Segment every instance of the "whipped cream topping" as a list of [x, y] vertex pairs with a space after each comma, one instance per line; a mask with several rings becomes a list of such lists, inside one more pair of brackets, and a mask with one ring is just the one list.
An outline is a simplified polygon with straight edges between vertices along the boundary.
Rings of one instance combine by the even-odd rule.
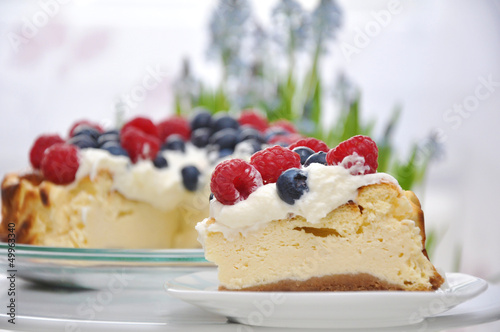
[[214, 232], [222, 232], [228, 240], [241, 233], [244, 235], [262, 228], [271, 220], [283, 219], [299, 215], [305, 218], [311, 223], [317, 223], [331, 211], [351, 200], [356, 202], [358, 187], [384, 182], [394, 183], [399, 187], [397, 180], [385, 173], [378, 173], [363, 175], [351, 175], [349, 171], [341, 166], [325, 166], [321, 164], [315, 163], [303, 169], [309, 174], [307, 180], [309, 191], [304, 193], [301, 198], [292, 205], [286, 203], [279, 198], [275, 182], [260, 187], [245, 200], [232, 205], [223, 205], [214, 198], [210, 204], [210, 216], [216, 220], [214, 224], [207, 225], [208, 218], [196, 226], [202, 241], [207, 231]]
[[206, 152], [187, 143], [185, 153], [178, 151], [167, 150], [162, 152], [168, 163], [166, 168], [156, 168], [150, 160], [142, 160], [132, 165], [129, 158], [124, 156], [115, 156], [104, 150], [96, 149], [84, 149], [80, 151], [80, 165], [76, 175], [76, 179], [72, 185], [76, 185], [82, 178], [89, 176], [92, 181], [101, 170], [109, 171], [113, 178], [113, 189], [116, 190], [128, 199], [146, 202], [161, 210], [170, 210], [179, 204], [190, 193], [183, 188], [181, 170], [184, 166], [195, 165], [202, 173], [199, 188], [203, 187], [208, 180], [208, 176], [202, 172], [207, 169]]

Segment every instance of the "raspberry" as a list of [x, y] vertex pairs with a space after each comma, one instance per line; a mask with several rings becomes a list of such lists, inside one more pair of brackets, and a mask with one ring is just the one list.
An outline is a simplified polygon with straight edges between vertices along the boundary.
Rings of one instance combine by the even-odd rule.
[[102, 127], [98, 124], [87, 120], [82, 120], [75, 122], [71, 127], [69, 133], [69, 137], [73, 137], [76, 130], [79, 129], [81, 128], [79, 127], [89, 127], [95, 129], [99, 132], [101, 133], [104, 131]]
[[302, 137], [302, 136], [298, 134], [289, 134], [285, 135], [280, 134], [272, 136], [268, 141], [268, 144], [273, 145], [273, 144], [277, 144], [279, 143], [289, 145], [303, 138]]
[[291, 133], [298, 133], [297, 129], [295, 127], [290, 121], [282, 119], [276, 121], [271, 124], [271, 127], [277, 127], [282, 128], [286, 130]]
[[56, 143], [47, 149], [44, 154], [41, 164], [41, 169], [42, 173], [46, 179], [56, 184], [68, 184], [74, 181], [76, 173], [79, 167], [78, 150], [75, 146], [65, 143]]
[[294, 148], [303, 146], [311, 149], [315, 152], [319, 152], [321, 151], [325, 152], [328, 152], [329, 150], [328, 146], [322, 141], [315, 138], [302, 138], [304, 139], [300, 139], [294, 143], [289, 146], [289, 149], [293, 150]]
[[133, 127], [138, 129], [144, 133], [155, 137], [159, 137], [159, 134], [158, 129], [155, 125], [150, 119], [143, 117], [137, 117], [127, 122], [122, 128], [122, 132], [127, 130], [127, 128]]
[[356, 175], [375, 173], [378, 166], [378, 149], [376, 144], [370, 137], [359, 135], [350, 138], [329, 151], [326, 158], [328, 165], [335, 165], [342, 164], [346, 169], [350, 169], [351, 174]]
[[185, 141], [189, 141], [191, 134], [191, 130], [189, 122], [185, 119], [179, 116], [173, 116], [159, 123], [157, 126], [159, 133], [160, 141], [165, 142], [168, 137], [173, 134], [177, 134], [181, 136]]
[[243, 110], [240, 115], [238, 121], [240, 125], [248, 125], [253, 127], [261, 132], [264, 132], [269, 126], [267, 119], [267, 118], [262, 115], [257, 111], [255, 110], [249, 109], [247, 110]]
[[122, 147], [126, 150], [130, 157], [133, 163], [135, 163], [141, 159], [146, 159], [153, 160], [156, 156], [160, 148], [160, 143], [159, 139], [155, 136], [146, 134], [146, 133], [135, 127], [130, 126], [124, 130], [122, 128], [121, 137], [121, 143]]
[[42, 161], [45, 150], [51, 146], [57, 143], [63, 143], [64, 141], [59, 135], [55, 134], [49, 135], [42, 135], [37, 138], [31, 148], [29, 156], [30, 157], [30, 161], [34, 169], [39, 169]]
[[250, 163], [259, 171], [262, 176], [264, 184], [276, 182], [281, 173], [290, 168], [301, 168], [300, 156], [296, 153], [286, 148], [277, 145], [277, 146], [270, 147], [263, 150], [259, 151], [252, 155]]
[[218, 164], [212, 174], [210, 188], [216, 199], [221, 203], [225, 205], [233, 205], [240, 201], [247, 199], [249, 195], [259, 187], [263, 185], [262, 176], [253, 165], [240, 159], [229, 159]]

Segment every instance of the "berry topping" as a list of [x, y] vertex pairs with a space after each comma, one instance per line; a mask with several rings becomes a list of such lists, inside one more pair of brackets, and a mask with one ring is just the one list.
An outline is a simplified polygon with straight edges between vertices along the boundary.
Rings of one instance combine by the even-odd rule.
[[124, 130], [122, 128], [121, 139], [121, 143], [122, 147], [126, 150], [130, 157], [130, 158], [134, 164], [141, 159], [147, 159], [151, 160], [155, 158], [159, 150], [160, 146], [160, 142], [158, 138], [154, 136], [149, 135], [137, 128], [132, 126], [130, 126]]
[[78, 153], [78, 149], [72, 145], [64, 143], [56, 143], [47, 149], [44, 154], [41, 164], [41, 169], [43, 174], [46, 179], [56, 184], [69, 184], [75, 180], [75, 176], [79, 166]]
[[226, 128], [217, 132], [210, 138], [209, 143], [213, 145], [217, 145], [220, 149], [230, 149], [234, 150], [235, 147], [238, 142], [238, 132], [236, 129], [230, 128]]
[[218, 164], [215, 169], [212, 175], [210, 188], [216, 199], [221, 203], [225, 205], [233, 205], [240, 201], [244, 200], [259, 187], [263, 185], [262, 176], [253, 165], [240, 159], [229, 159]]
[[100, 133], [104, 132], [103, 131], [102, 127], [98, 124], [87, 120], [82, 120], [75, 122], [71, 127], [69, 133], [69, 137], [73, 137], [75, 135], [75, 131], [78, 129], [85, 128], [92, 128], [96, 130]]
[[313, 163], [318, 163], [326, 166], [327, 164], [326, 157], [327, 153], [322, 151], [320, 151], [310, 156], [303, 165], [305, 168]]
[[271, 128], [274, 127], [279, 127], [284, 129], [290, 133], [298, 133], [297, 129], [295, 127], [290, 121], [282, 119], [276, 121], [271, 124]]
[[114, 131], [109, 131], [102, 134], [98, 137], [97, 142], [99, 147], [102, 147], [105, 143], [110, 142], [116, 142], [119, 144], [120, 139], [119, 134], [119, 133], [120, 132], [112, 130]]
[[66, 143], [71, 144], [80, 148], [81, 149], [91, 148], [95, 148], [99, 147], [97, 142], [92, 136], [84, 134], [77, 134], [77, 135], [71, 138]]
[[184, 141], [189, 141], [191, 134], [191, 128], [188, 121], [182, 117], [178, 116], [173, 116], [159, 123], [157, 126], [159, 132], [159, 136], [162, 142], [165, 142], [168, 137], [174, 134], [180, 135]]
[[192, 131], [195, 131], [196, 129], [203, 128], [211, 128], [213, 123], [211, 113], [204, 109], [199, 109], [201, 110], [196, 111], [190, 122], [190, 126]]
[[211, 136], [211, 129], [209, 128], [198, 128], [192, 132], [191, 139], [191, 143], [196, 146], [200, 148], [202, 148], [208, 145], [210, 136]]
[[101, 133], [100, 132], [100, 131], [94, 128], [85, 126], [86, 125], [80, 125], [82, 126], [78, 126], [73, 132], [73, 136], [72, 137], [82, 136], [86, 136], [89, 137], [94, 140], [97, 140]]
[[310, 156], [314, 154], [314, 151], [311, 149], [307, 147], [303, 146], [301, 146], [294, 148], [292, 151], [298, 154], [299, 154], [301, 164], [303, 165]]
[[122, 156], [129, 157], [129, 155], [126, 150], [119, 145], [119, 143], [112, 142], [108, 142], [101, 146], [101, 150], [102, 149], [109, 152], [111, 154], [117, 156]]
[[300, 160], [300, 156], [296, 153], [286, 148], [279, 146], [273, 146], [257, 152], [251, 156], [251, 164], [259, 171], [262, 176], [263, 182], [264, 184], [276, 182], [281, 173], [290, 168], [300, 168], [301, 165]]
[[378, 149], [376, 144], [370, 137], [359, 135], [340, 143], [337, 147], [329, 151], [326, 158], [328, 165], [336, 165], [340, 164], [347, 169], [349, 169], [351, 174], [356, 175], [375, 173], [378, 166]]
[[290, 134], [288, 131], [280, 127], [269, 127], [265, 132], [265, 140], [268, 141], [272, 139], [273, 137], [278, 135], [285, 136]]
[[239, 123], [233, 118], [226, 113], [217, 113], [213, 118], [214, 121], [212, 126], [213, 132], [216, 132], [223, 129], [228, 128], [238, 129], [239, 127]]
[[251, 126], [261, 132], [264, 132], [269, 126], [268, 122], [266, 117], [255, 110], [249, 109], [250, 110], [245, 110], [241, 113], [239, 118], [238, 121], [240, 125], [247, 125]]
[[199, 180], [200, 172], [195, 166], [185, 166], [181, 171], [183, 182], [184, 187], [189, 191], [196, 191], [198, 184]]
[[185, 152], [186, 147], [185, 146], [184, 138], [177, 134], [173, 134], [168, 137], [166, 141], [161, 148], [163, 150], [171, 150]]
[[293, 150], [295, 148], [301, 146], [307, 147], [311, 149], [315, 152], [319, 152], [321, 151], [326, 152], [330, 151], [327, 145], [322, 141], [315, 138], [302, 138], [304, 139], [300, 139], [292, 144], [291, 144], [289, 148]]
[[262, 133], [255, 129], [254, 128], [245, 126], [245, 127], [242, 126], [240, 132], [238, 136], [238, 142], [240, 142], [248, 140], [255, 140], [261, 143], [261, 144], [266, 142], [266, 141]]
[[309, 190], [307, 183], [307, 174], [305, 171], [295, 168], [291, 168], [282, 173], [278, 179], [276, 183], [276, 187], [278, 195], [283, 201], [291, 205], [293, 205], [303, 194]]
[[168, 167], [168, 163], [165, 157], [164, 157], [160, 154], [158, 154], [153, 161], [154, 166], [157, 168], [164, 168]]
[[143, 117], [137, 117], [133, 119], [124, 124], [122, 128], [122, 132], [125, 132], [128, 128], [133, 127], [138, 129], [144, 133], [152, 136], [158, 138], [159, 136], [158, 128], [155, 125], [150, 119]]
[[288, 134], [288, 133], [284, 135], [276, 135], [271, 137], [268, 141], [269, 144], [277, 144], [281, 145], [288, 146], [293, 143], [302, 138], [303, 137], [298, 134]]
[[42, 161], [45, 150], [51, 146], [57, 143], [63, 143], [64, 141], [59, 135], [55, 134], [49, 135], [42, 135], [37, 138], [31, 148], [29, 156], [30, 157], [30, 161], [34, 169], [39, 169]]
[[220, 149], [218, 153], [218, 159], [222, 159], [231, 155], [234, 153], [234, 150], [230, 149]]

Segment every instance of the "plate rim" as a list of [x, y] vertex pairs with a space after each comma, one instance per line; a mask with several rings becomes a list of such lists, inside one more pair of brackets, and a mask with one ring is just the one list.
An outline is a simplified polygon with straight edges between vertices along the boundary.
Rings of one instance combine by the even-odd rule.
[[[330, 327], [334, 323], [340, 328], [367, 328], [368, 326], [377, 328], [415, 325], [423, 323], [427, 319], [438, 317], [456, 306], [465, 302], [485, 292], [489, 284], [483, 279], [464, 273], [446, 273], [446, 280], [459, 277], [466, 280], [458, 280], [457, 285], [462, 287], [442, 289], [430, 292], [380, 291], [317, 292], [288, 292], [220, 291], [216, 289], [207, 289], [205, 285], [200, 284], [198, 288], [184, 289], [178, 280], [182, 278], [203, 274], [211, 276], [211, 280], [205, 280], [210, 288], [217, 286], [213, 283], [215, 270], [197, 272], [176, 277], [165, 282], [164, 289], [167, 294], [208, 311], [224, 316], [235, 322], [252, 325], [249, 319], [250, 315], [256, 310], [252, 307], [252, 303], [269, 300], [273, 296], [283, 296], [288, 305], [282, 308], [275, 317], [267, 317], [266, 323], [258, 326], [293, 328], [291, 327], [305, 327], [304, 320], [318, 327], [328, 327], [321, 325], [328, 323]], [[355, 322], [346, 316], [325, 316], [319, 320], [308, 320], [310, 312], [306, 310], [303, 317], [294, 322], [283, 318], [285, 313], [300, 311], [301, 306], [309, 306], [319, 300], [324, 308], [338, 308], [346, 305], [350, 307], [361, 300], [369, 300], [371, 304], [383, 301], [385, 310], [375, 310], [380, 316], [374, 319], [370, 312], [370, 304], [363, 308], [368, 314], [364, 314]], [[421, 312], [420, 308], [429, 308], [437, 299], [441, 302], [442, 308], [436, 311]], [[319, 314], [321, 318], [328, 311], [320, 310]], [[389, 314], [379, 314], [388, 309]], [[453, 289], [460, 294], [454, 294]], [[235, 311], [239, 314], [230, 314]], [[373, 326], [369, 324], [381, 324]]]

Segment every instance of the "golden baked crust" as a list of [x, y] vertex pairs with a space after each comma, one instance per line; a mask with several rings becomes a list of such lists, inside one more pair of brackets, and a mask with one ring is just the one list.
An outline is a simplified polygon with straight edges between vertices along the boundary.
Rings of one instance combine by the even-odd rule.
[[43, 186], [40, 186], [44, 179], [41, 174], [34, 172], [21, 175], [15, 173], [7, 174], [4, 178], [1, 185], [2, 211], [2, 221], [0, 224], [0, 241], [5, 242], [8, 240], [8, 223], [15, 223], [16, 242], [26, 244], [36, 244], [36, 237], [31, 231], [34, 221], [34, 211], [41, 211], [51, 205], [48, 199], [47, 189]]
[[[400, 291], [404, 290], [400, 286], [392, 284], [366, 273], [359, 273], [357, 274], [341, 274], [319, 277], [313, 277], [304, 281], [291, 280], [289, 279], [279, 281], [275, 283], [261, 285], [239, 289], [235, 290], [238, 291], [309, 291], [378, 291], [383, 290]], [[235, 291], [220, 285], [219, 290], [224, 291]]]

